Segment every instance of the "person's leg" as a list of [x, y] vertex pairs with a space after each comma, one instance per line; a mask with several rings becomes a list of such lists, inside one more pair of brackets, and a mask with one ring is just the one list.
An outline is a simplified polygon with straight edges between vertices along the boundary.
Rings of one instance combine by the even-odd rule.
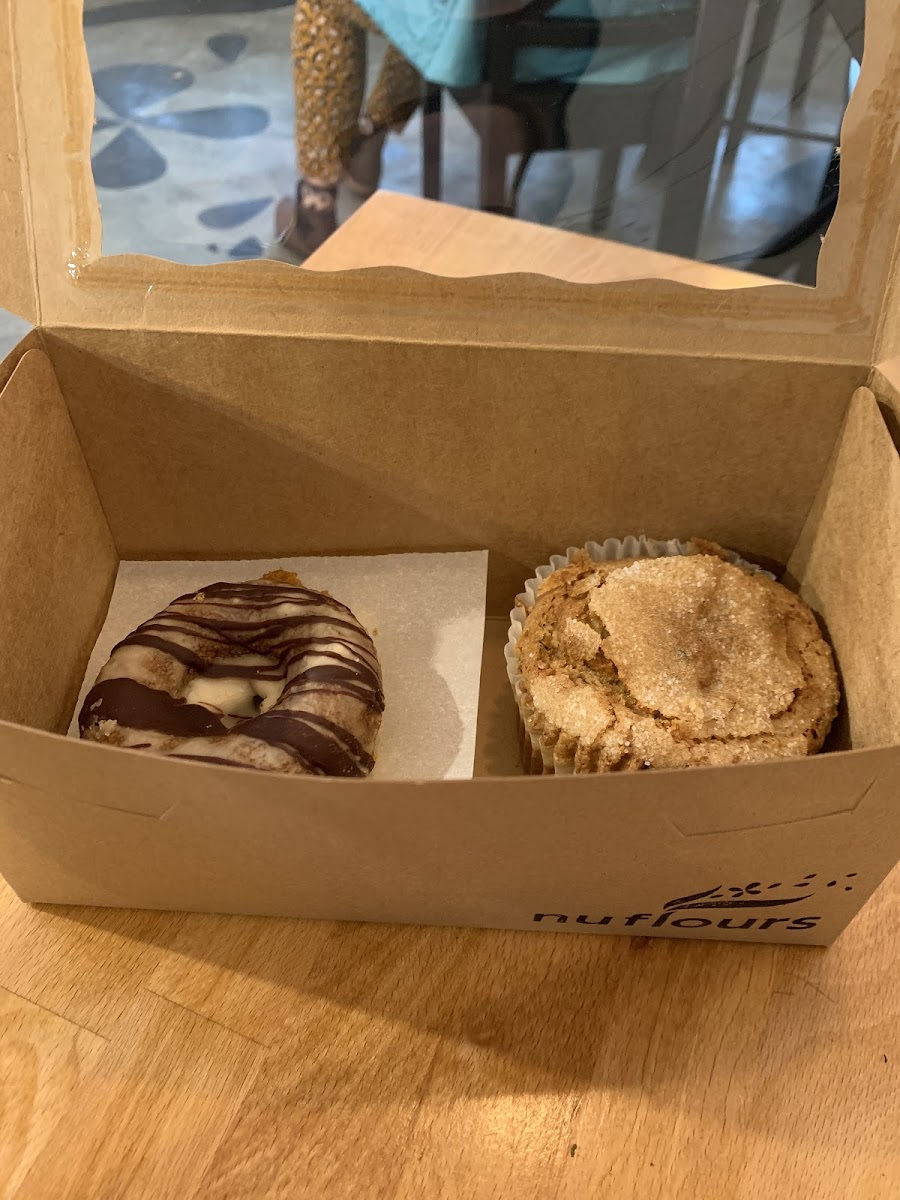
[[296, 203], [282, 201], [275, 219], [284, 244], [301, 258], [313, 252], [336, 228], [336, 192], [358, 132], [358, 120], [365, 87], [365, 33], [352, 0], [297, 0], [292, 35], [294, 74], [296, 147], [299, 176]]
[[[403, 56], [393, 44], [388, 43], [379, 73], [359, 122], [359, 132], [347, 170], [346, 183], [359, 196], [370, 196], [377, 188], [380, 180], [382, 151], [389, 130], [402, 131], [422, 99], [423, 82], [420, 74]], [[380, 32], [375, 24], [360, 9], [360, 18], [371, 31]]]
[[414, 66], [406, 60], [395, 46], [388, 44], [379, 74], [365, 106], [364, 117], [373, 129], [388, 128], [402, 130], [420, 103], [422, 91], [422, 78]]

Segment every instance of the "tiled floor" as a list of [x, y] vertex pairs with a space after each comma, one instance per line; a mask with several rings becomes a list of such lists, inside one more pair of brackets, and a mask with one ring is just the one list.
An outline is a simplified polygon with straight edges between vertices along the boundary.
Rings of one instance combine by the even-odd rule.
[[[194, 263], [264, 255], [271, 239], [274, 202], [294, 186], [294, 158], [290, 42], [293, 0], [86, 0], [85, 31], [98, 99], [93, 163], [104, 220], [104, 251], [109, 254], [136, 250]], [[748, 130], [736, 154], [723, 160], [723, 131], [698, 256], [712, 260], [749, 253], [789, 226], [815, 204], [845, 103], [849, 53], [829, 19], [802, 105], [792, 110], [790, 92], [810, 0], [784, 0], [751, 119], [787, 130], [784, 134]], [[538, 154], [527, 174], [520, 198], [520, 217], [588, 233], [599, 159], [598, 150]], [[641, 146], [625, 153], [604, 235], [635, 244], [655, 245], [665, 174], [641, 177]], [[445, 122], [444, 199], [468, 206], [477, 202], [478, 142], [469, 122], [451, 102]], [[387, 144], [383, 186], [418, 195], [421, 187], [421, 120], [415, 117], [402, 136], [392, 136]], [[578, 96], [570, 107], [569, 118], [583, 132], [597, 116]], [[811, 283], [818, 236], [800, 269], [800, 277]], [[377, 63], [378, 41], [372, 38], [370, 59]]]
[[230, 257], [259, 257], [271, 233], [273, 201], [293, 185], [293, 122], [290, 54], [291, 8], [283, 2], [242, 0], [240, 7], [251, 11], [197, 14], [195, 9], [236, 8], [234, 4], [169, 3], [165, 0], [127, 0], [114, 4], [87, 0], [84, 29], [98, 98], [93, 162], [103, 216], [105, 253], [143, 251], [180, 261], [202, 263]]

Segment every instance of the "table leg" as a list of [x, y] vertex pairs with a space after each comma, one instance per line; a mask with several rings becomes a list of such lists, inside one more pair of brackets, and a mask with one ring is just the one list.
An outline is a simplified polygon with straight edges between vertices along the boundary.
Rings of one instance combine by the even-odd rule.
[[865, 13], [865, 0], [826, 0], [827, 7], [842, 36], [847, 43], [853, 56], [857, 61], [861, 61], [863, 53]]
[[696, 256], [711, 176], [750, 0], [702, 0], [693, 45], [692, 58], [684, 88], [675, 134], [657, 246], [660, 250], [688, 257]]
[[811, 0], [810, 10], [804, 34], [795, 74], [791, 97], [791, 109], [799, 107], [804, 100], [814, 71], [816, 58], [823, 34], [828, 13], [825, 0]]
[[762, 77], [780, 8], [780, 0], [760, 0], [747, 56], [742, 68], [739, 88], [732, 115], [725, 150], [726, 155], [736, 152], [745, 133], [746, 128]]

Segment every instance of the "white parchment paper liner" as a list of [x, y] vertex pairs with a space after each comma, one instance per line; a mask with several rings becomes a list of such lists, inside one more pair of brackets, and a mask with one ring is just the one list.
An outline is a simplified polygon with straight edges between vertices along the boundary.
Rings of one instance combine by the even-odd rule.
[[[536, 602], [539, 586], [549, 575], [570, 565], [576, 553], [584, 550], [595, 562], [637, 558], [653, 558], [690, 555], [689, 544], [674, 539], [665, 541], [651, 539], [641, 535], [620, 539], [610, 538], [601, 543], [590, 541], [582, 547], [569, 547], [565, 554], [553, 555], [549, 563], [537, 568], [533, 577], [526, 581], [523, 592], [516, 597], [516, 605], [511, 612], [509, 634], [505, 652], [508, 676], [519, 708], [520, 734], [523, 764], [529, 774], [572, 774], [575, 762], [570, 754], [557, 754], [552, 746], [542, 746], [538, 734], [530, 731], [528, 717], [523, 707], [518, 677], [518, 662], [516, 647], [527, 617]], [[751, 572], [772, 575], [755, 564], [748, 562], [732, 551], [724, 550], [725, 559]]]
[[307, 587], [328, 591], [348, 606], [373, 637], [381, 664], [385, 694], [385, 713], [376, 748], [376, 763], [371, 778], [382, 779], [472, 778], [484, 628], [487, 551], [461, 553], [307, 557], [236, 561], [121, 562], [105, 622], [91, 656], [69, 734], [78, 737], [77, 716], [86, 695], [114, 645], [177, 596], [196, 591], [211, 582], [251, 580], [277, 568], [296, 572]]

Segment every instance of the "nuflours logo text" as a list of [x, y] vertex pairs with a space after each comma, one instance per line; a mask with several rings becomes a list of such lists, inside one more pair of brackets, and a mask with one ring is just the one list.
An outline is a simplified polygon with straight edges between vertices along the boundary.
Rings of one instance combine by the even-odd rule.
[[777, 929], [781, 932], [801, 931], [814, 929], [822, 917], [808, 910], [816, 908], [815, 899], [824, 889], [840, 888], [847, 893], [853, 891], [857, 872], [823, 881], [814, 872], [793, 883], [752, 881], [741, 886], [726, 886], [719, 884], [701, 891], [673, 898], [665, 903], [660, 910], [626, 914], [590, 913], [535, 912], [532, 919], [535, 924], [570, 923], [586, 926], [606, 926], [612, 928], [657, 929], [667, 926], [680, 929], [696, 929], [714, 927], [724, 930]]

